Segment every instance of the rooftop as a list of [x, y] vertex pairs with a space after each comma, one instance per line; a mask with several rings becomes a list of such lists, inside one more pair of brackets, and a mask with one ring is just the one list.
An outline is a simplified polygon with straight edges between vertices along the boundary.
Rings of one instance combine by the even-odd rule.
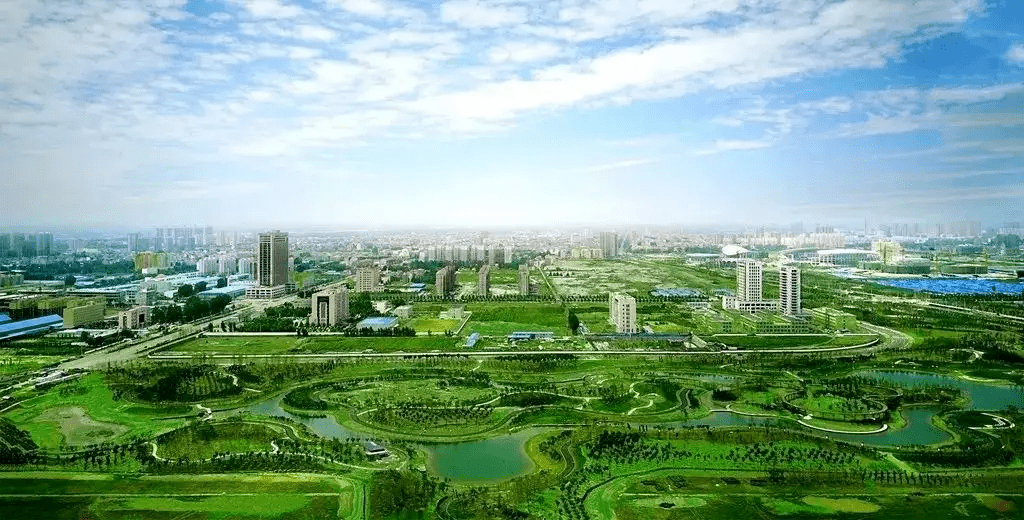
[[7, 339], [35, 333], [42, 332], [47, 330], [61, 328], [63, 325], [63, 318], [59, 315], [55, 314], [36, 318], [18, 321], [8, 321], [0, 324], [0, 339]]

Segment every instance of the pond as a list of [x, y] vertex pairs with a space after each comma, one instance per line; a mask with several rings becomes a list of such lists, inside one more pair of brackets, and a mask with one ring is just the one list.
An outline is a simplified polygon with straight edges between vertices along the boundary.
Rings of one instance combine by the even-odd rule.
[[476, 441], [439, 444], [419, 444], [428, 453], [431, 469], [442, 478], [449, 478], [455, 481], [490, 481], [506, 479], [528, 474], [535, 466], [525, 451], [525, 443], [531, 437], [543, 430], [532, 428], [499, 437]]
[[917, 291], [924, 291], [945, 294], [990, 294], [994, 292], [1006, 294], [1020, 294], [1024, 288], [1024, 284], [994, 280], [975, 278], [879, 278], [870, 280], [871, 282], [883, 285]]
[[969, 409], [976, 410], [1000, 410], [1009, 405], [1024, 406], [1024, 389], [996, 385], [964, 380], [955, 377], [921, 372], [877, 371], [873, 370], [856, 373], [859, 375], [874, 378], [909, 388], [925, 386], [949, 386], [957, 388], [964, 392], [970, 399]]
[[252, 414], [271, 417], [283, 417], [308, 426], [311, 430], [320, 435], [329, 438], [347, 439], [360, 437], [359, 434], [339, 424], [333, 416], [328, 415], [322, 418], [305, 417], [293, 414], [283, 409], [280, 405], [283, 395], [275, 398], [249, 406], [246, 410]]

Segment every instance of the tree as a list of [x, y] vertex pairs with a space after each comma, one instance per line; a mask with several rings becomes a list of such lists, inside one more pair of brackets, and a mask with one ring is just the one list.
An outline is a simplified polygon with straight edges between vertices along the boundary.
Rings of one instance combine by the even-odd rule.
[[216, 287], [218, 288], [222, 288], [228, 286], [228, 282], [226, 277], [219, 277], [217, 281]]
[[358, 316], [369, 316], [373, 311], [373, 307], [372, 302], [368, 293], [358, 293], [354, 299], [350, 303], [350, 314]]
[[177, 289], [176, 295], [180, 298], [187, 298], [193, 295], [194, 291], [193, 286], [188, 284], [184, 284]]
[[568, 326], [572, 333], [572, 334], [576, 334], [578, 332], [580, 325], [580, 321], [577, 315], [571, 310], [568, 315]]
[[65, 286], [70, 287], [74, 286], [76, 282], [76, 277], [72, 275], [68, 274], [64, 279], [64, 282]]
[[192, 321], [207, 315], [209, 314], [209, 304], [204, 300], [196, 296], [191, 296], [185, 303], [183, 311], [183, 315], [186, 321]]
[[225, 295], [218, 295], [209, 301], [209, 310], [211, 314], [217, 314], [223, 311], [231, 301], [231, 298]]
[[205, 281], [201, 281], [196, 283], [193, 287], [193, 294], [197, 294], [207, 290], [207, 284]]
[[166, 308], [166, 322], [178, 322], [182, 321], [183, 317], [183, 312], [181, 307], [177, 305], [171, 305]]

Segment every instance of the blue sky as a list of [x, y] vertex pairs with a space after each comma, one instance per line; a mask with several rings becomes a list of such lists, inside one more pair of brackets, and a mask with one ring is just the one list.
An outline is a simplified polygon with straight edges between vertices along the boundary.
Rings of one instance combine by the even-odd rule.
[[114, 0], [101, 2], [8, 0], [0, 19], [0, 225], [163, 225], [201, 223], [229, 227], [628, 224], [668, 224], [979, 220], [993, 224], [1024, 218], [1024, 2], [1003, 0], [452, 0], [437, 3], [413, 0]]

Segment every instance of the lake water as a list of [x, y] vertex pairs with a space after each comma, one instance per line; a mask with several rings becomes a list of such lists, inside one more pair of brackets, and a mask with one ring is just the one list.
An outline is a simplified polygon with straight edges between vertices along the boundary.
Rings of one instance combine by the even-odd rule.
[[949, 376], [919, 372], [877, 371], [864, 371], [857, 374], [897, 384], [901, 386], [911, 388], [925, 386], [950, 386], [962, 390], [970, 399], [969, 409], [976, 410], [997, 410], [1005, 408], [1007, 405], [1024, 406], [1024, 389], [999, 386], [964, 380]]
[[[428, 454], [430, 466], [439, 476], [457, 481], [490, 481], [507, 479], [526, 474], [533, 470], [534, 465], [525, 452], [524, 446], [527, 439], [541, 431], [535, 427], [514, 433], [478, 441], [438, 444], [419, 444]], [[997, 410], [1011, 404], [1024, 407], [1024, 390], [972, 382], [941, 375], [911, 372], [865, 371], [857, 374], [891, 382], [907, 387], [930, 385], [953, 386], [962, 389], [971, 399], [970, 409]], [[931, 417], [936, 413], [936, 409], [925, 407], [911, 407], [903, 411], [908, 423], [905, 428], [874, 434], [826, 434], [831, 438], [877, 446], [903, 446], [933, 444], [948, 440], [951, 435], [931, 425]], [[282, 396], [250, 406], [246, 409], [256, 415], [288, 418], [306, 425], [321, 436], [345, 439], [362, 437], [359, 433], [342, 426], [331, 416], [320, 418], [306, 418], [289, 413], [280, 406]], [[740, 415], [728, 412], [715, 412], [703, 418], [664, 424], [669, 427], [702, 426], [756, 426], [775, 419]]]
[[489, 481], [506, 479], [527, 474], [533, 470], [534, 465], [526, 453], [524, 446], [527, 440], [541, 431], [540, 429], [528, 429], [499, 437], [476, 441], [455, 443], [419, 445], [428, 452], [431, 467], [441, 478], [449, 478], [455, 481]]
[[993, 292], [1008, 294], [1020, 294], [1024, 288], [1024, 284], [977, 278], [872, 278], [871, 282], [883, 285], [917, 291], [923, 291], [946, 294], [989, 294]]

